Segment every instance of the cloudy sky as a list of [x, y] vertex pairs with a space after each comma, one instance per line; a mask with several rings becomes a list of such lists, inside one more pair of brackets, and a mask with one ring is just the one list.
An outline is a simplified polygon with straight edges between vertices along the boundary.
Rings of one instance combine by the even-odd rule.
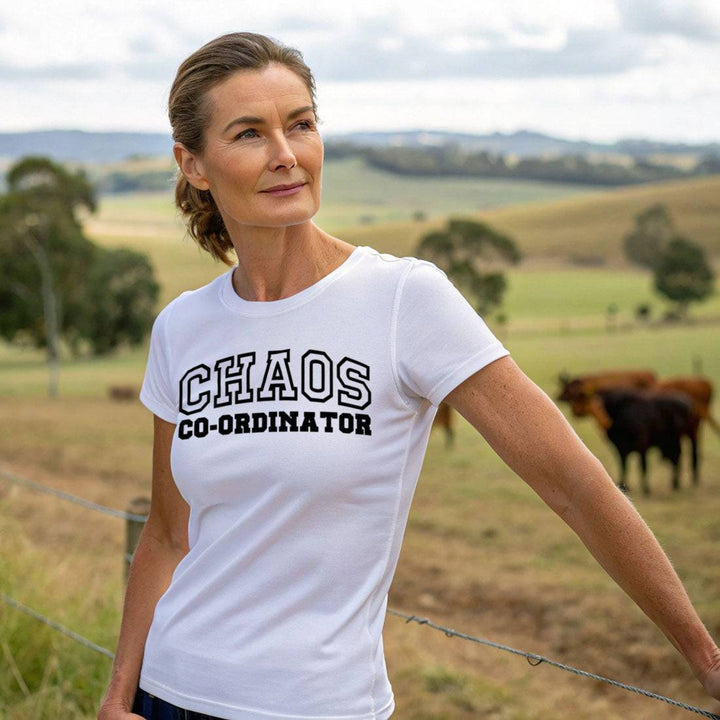
[[316, 0], [312, 4], [293, 1], [111, 0], [7, 0], [0, 9], [0, 131], [58, 128], [169, 131], [164, 107], [177, 64], [203, 43], [227, 31], [244, 30], [266, 33], [301, 49], [316, 75], [323, 128], [327, 134], [356, 130], [415, 129], [420, 128], [483, 132], [529, 129], [567, 137], [610, 141], [626, 136], [690, 142], [720, 141], [720, 2], [713, 0], [364, 0], [358, 3]]

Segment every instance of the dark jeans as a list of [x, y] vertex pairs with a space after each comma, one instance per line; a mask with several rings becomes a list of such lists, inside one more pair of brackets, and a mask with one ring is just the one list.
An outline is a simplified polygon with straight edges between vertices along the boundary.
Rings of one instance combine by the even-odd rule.
[[132, 712], [140, 715], [147, 720], [222, 720], [213, 716], [194, 711], [183, 709], [161, 699], [151, 695], [138, 687]]

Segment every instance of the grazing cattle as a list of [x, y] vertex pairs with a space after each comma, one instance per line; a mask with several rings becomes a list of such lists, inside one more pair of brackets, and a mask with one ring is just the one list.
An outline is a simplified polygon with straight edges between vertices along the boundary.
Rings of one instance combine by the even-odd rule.
[[597, 392], [625, 388], [647, 388], [653, 386], [657, 380], [656, 374], [649, 370], [641, 370], [625, 369], [598, 372], [571, 378], [566, 375], [560, 375], [560, 380], [562, 387], [558, 400], [570, 403], [572, 414], [577, 417], [594, 416], [603, 429], [608, 430], [611, 421], [597, 397]]
[[593, 416], [605, 431], [610, 427], [610, 420], [596, 396], [597, 391], [626, 388], [651, 388], [658, 391], [683, 394], [689, 398], [699, 419], [707, 421], [716, 433], [720, 434], [720, 425], [712, 415], [710, 409], [713, 396], [713, 384], [708, 378], [694, 376], [680, 376], [663, 379], [658, 379], [653, 372], [645, 370], [636, 371], [630, 370], [620, 370], [580, 376], [572, 379], [561, 375], [562, 390], [558, 400], [568, 402], [574, 415], [578, 417]]
[[697, 484], [699, 479], [697, 436], [699, 418], [691, 403], [685, 396], [667, 391], [658, 392], [653, 390], [618, 389], [597, 392], [597, 397], [611, 422], [606, 431], [607, 437], [615, 447], [620, 457], [621, 474], [618, 485], [624, 491], [628, 490], [626, 479], [628, 455], [636, 451], [640, 457], [642, 490], [646, 496], [650, 493], [647, 481], [647, 451], [653, 447], [658, 448], [664, 458], [673, 464], [672, 488], [679, 489], [679, 465], [681, 454], [681, 442], [683, 437], [688, 437], [691, 443], [692, 455], [693, 483]]
[[437, 427], [443, 429], [445, 434], [446, 449], [451, 448], [454, 442], [454, 413], [452, 408], [448, 404], [443, 402], [439, 406], [432, 424], [433, 429]]

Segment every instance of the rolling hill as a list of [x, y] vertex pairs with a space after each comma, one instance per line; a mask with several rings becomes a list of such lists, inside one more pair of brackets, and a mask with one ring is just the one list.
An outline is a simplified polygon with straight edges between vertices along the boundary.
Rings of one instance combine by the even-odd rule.
[[[714, 258], [720, 256], [720, 176], [588, 192], [551, 201], [531, 202], [463, 214], [480, 218], [516, 239], [526, 257], [526, 262], [540, 262], [558, 265], [623, 265], [622, 237], [632, 229], [635, 215], [654, 203], [664, 203], [673, 215], [679, 233], [702, 245]], [[382, 250], [411, 254], [423, 234], [438, 227], [438, 221], [427, 221], [422, 223], [400, 222], [380, 226], [349, 229], [342, 236], [353, 244], [370, 244]]]

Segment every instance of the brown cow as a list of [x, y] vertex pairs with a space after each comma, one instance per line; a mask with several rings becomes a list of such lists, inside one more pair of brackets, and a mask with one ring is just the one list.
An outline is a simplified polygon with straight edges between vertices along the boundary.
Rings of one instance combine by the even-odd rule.
[[706, 420], [716, 433], [720, 434], [720, 426], [710, 411], [714, 390], [712, 382], [708, 378], [697, 376], [677, 376], [675, 377], [658, 380], [655, 387], [660, 391], [674, 392], [683, 394], [691, 400], [694, 411], [701, 421]]

